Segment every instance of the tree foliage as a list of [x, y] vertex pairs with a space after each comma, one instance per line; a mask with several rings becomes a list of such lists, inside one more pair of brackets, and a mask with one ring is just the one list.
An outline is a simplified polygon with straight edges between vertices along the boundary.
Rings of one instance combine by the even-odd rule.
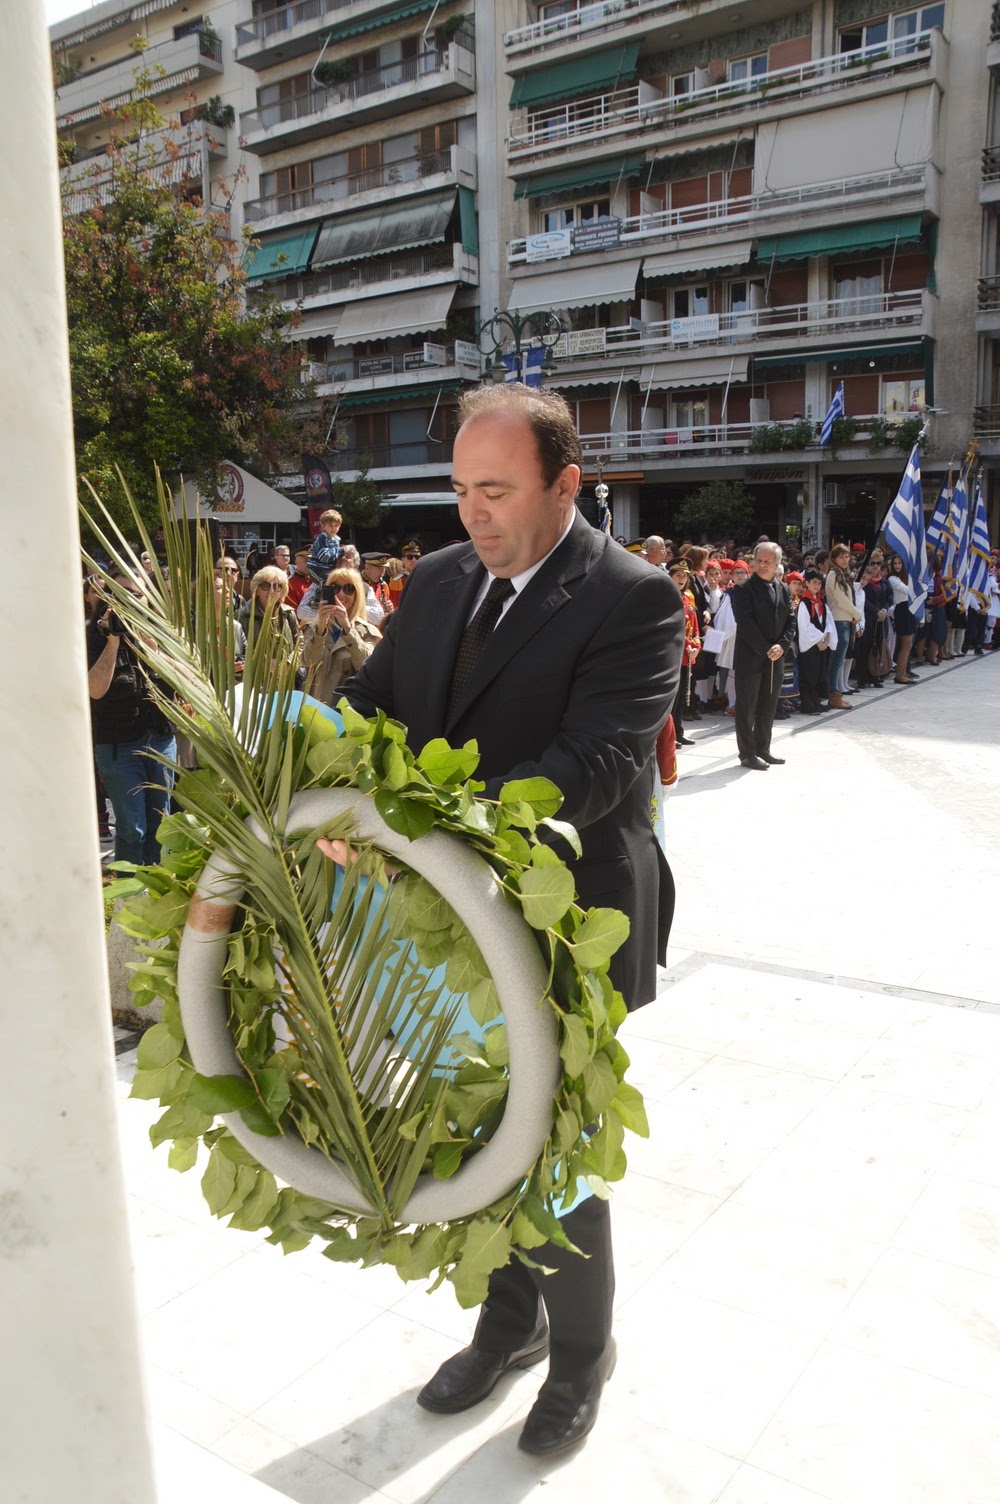
[[231, 184], [221, 210], [201, 202], [202, 179], [184, 177], [184, 127], [163, 120], [148, 95], [153, 74], [137, 68], [132, 101], [112, 115], [107, 154], [64, 187], [64, 243], [76, 460], [82, 495], [88, 482], [105, 497], [120, 495], [119, 469], [146, 517], [155, 516], [155, 468], [172, 484], [181, 474], [210, 493], [216, 464], [226, 458], [251, 470], [267, 470], [291, 437], [290, 410], [303, 393], [297, 382], [298, 354], [282, 337], [290, 316], [272, 299], [245, 310], [243, 261], [250, 239], [235, 238], [229, 227]]
[[369, 478], [371, 455], [364, 454], [359, 456], [359, 470], [354, 480], [333, 478], [331, 488], [332, 504], [342, 515], [349, 528], [379, 526], [383, 516], [383, 493], [377, 484]]
[[712, 541], [722, 538], [739, 538], [748, 536], [752, 530], [754, 518], [754, 505], [752, 497], [741, 483], [715, 479], [689, 495], [682, 504], [675, 520], [675, 530], [680, 535], [691, 537], [705, 537]]

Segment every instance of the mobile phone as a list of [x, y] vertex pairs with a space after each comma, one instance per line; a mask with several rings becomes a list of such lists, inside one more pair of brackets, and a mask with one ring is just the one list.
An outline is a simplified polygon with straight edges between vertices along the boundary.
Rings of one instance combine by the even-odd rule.
[[337, 599], [337, 593], [332, 585], [323, 585], [319, 587], [318, 604], [326, 604], [331, 605], [335, 603]]

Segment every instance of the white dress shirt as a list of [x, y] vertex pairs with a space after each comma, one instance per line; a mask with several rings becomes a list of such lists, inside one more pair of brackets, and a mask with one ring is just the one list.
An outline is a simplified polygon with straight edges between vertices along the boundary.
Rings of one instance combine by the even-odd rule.
[[[576, 519], [575, 507], [570, 521], [552, 549], [541, 559], [524, 571], [512, 577], [510, 581], [514, 588], [514, 592], [503, 603], [498, 623], [514, 603], [517, 597], [547, 560], [568, 536]], [[495, 576], [487, 571], [471, 608], [466, 625], [472, 620], [485, 598]]]

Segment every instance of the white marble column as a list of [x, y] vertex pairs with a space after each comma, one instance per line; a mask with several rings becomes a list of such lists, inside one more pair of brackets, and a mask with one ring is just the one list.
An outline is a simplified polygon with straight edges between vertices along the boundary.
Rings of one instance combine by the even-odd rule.
[[0, 1491], [6, 1504], [141, 1504], [154, 1500], [115, 1114], [114, 1079], [86, 680], [50, 55], [41, 0], [6, 0], [0, 72], [0, 433], [6, 634], [0, 669], [0, 800], [0, 1010], [3, 1044], [0, 1137]]

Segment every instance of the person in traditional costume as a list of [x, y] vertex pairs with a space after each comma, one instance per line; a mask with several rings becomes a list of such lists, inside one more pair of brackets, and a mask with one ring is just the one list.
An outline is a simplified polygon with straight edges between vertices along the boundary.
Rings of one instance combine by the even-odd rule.
[[824, 598], [824, 576], [817, 568], [805, 570], [803, 594], [796, 608], [796, 636], [801, 714], [815, 715], [831, 707], [824, 703], [828, 695], [827, 678], [829, 654], [836, 651], [838, 636], [832, 612]]

